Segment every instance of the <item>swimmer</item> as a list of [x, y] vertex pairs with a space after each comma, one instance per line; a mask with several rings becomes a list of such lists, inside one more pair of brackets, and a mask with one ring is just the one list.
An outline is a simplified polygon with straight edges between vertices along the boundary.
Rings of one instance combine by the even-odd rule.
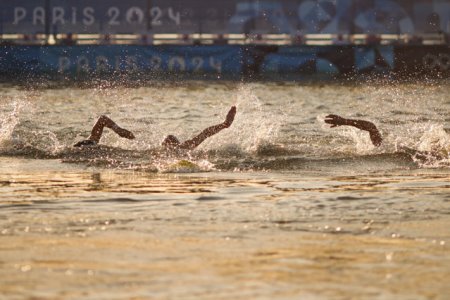
[[[205, 129], [198, 135], [191, 139], [181, 143], [175, 136], [171, 135], [167, 136], [161, 144], [167, 149], [174, 150], [179, 149], [192, 150], [198, 146], [207, 138], [217, 133], [226, 128], [230, 127], [234, 120], [236, 112], [236, 107], [232, 106], [228, 113], [224, 122], [217, 125], [211, 126]], [[121, 137], [129, 139], [134, 139], [135, 137], [132, 132], [117, 125], [116, 123], [106, 116], [102, 115], [93, 127], [89, 139], [78, 142], [73, 147], [92, 146], [98, 144], [102, 135], [104, 127], [110, 128], [112, 130]]]
[[380, 133], [375, 125], [371, 122], [362, 120], [346, 119], [337, 115], [331, 114], [325, 117], [325, 123], [331, 124], [331, 128], [339, 126], [352, 126], [357, 128], [361, 130], [368, 131], [371, 140], [374, 146], [380, 146], [383, 140]]
[[[379, 131], [376, 126], [372, 123], [368, 121], [362, 120], [346, 119], [337, 115], [331, 114], [326, 116], [324, 121], [328, 124], [331, 124], [331, 128], [339, 126], [352, 126], [357, 128], [361, 130], [368, 131], [371, 140], [373, 145], [377, 147], [381, 146], [383, 140]], [[415, 157], [422, 160], [441, 159], [448, 157], [448, 153], [445, 151], [441, 151], [437, 150], [433, 151], [420, 151], [403, 146], [401, 146], [399, 151]]]

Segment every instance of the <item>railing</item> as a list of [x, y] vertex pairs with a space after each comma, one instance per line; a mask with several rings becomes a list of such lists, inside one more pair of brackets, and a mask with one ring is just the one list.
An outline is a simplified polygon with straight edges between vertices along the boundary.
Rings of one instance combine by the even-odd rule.
[[450, 44], [448, 34], [430, 34], [414, 35], [402, 34], [398, 35], [390, 34], [373, 35], [369, 34], [356, 34], [352, 35], [330, 34], [310, 34], [300, 35], [278, 34], [182, 34], [175, 33], [171, 34], [145, 34], [141, 35], [133, 34], [54, 34], [50, 35], [40, 34], [29, 35], [17, 34], [6, 34], [0, 35], [0, 44], [7, 45], [106, 45], [110, 44], [151, 45], [159, 45], [163, 44], [176, 45], [241, 45], [245, 44], [258, 45], [309, 45], [313, 46], [336, 45], [390, 45], [388, 44], [441, 45]]

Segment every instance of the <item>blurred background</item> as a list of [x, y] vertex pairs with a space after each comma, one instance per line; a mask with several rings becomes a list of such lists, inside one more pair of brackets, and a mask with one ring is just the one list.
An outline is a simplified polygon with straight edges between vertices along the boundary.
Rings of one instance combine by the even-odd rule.
[[[1, 0], [0, 5], [0, 41], [3, 46], [0, 55], [0, 66], [4, 73], [19, 72], [32, 68], [30, 74], [43, 73], [64, 73], [68, 74], [126, 72], [134, 71], [176, 73], [221, 74], [230, 77], [269, 77], [278, 74], [327, 74], [332, 76], [363, 72], [409, 74], [418, 72], [447, 77], [450, 67], [449, 45], [450, 29], [450, 1], [444, 0], [308, 0], [256, 1], [231, 0], [227, 1], [175, 0], [99, 0], [94, 2], [86, 0]], [[4, 46], [103, 46], [116, 45], [139, 46], [155, 46], [143, 48], [104, 47], [57, 50], [46, 48], [43, 54], [26, 48], [20, 49], [20, 54]], [[194, 49], [169, 46], [199, 46]]]

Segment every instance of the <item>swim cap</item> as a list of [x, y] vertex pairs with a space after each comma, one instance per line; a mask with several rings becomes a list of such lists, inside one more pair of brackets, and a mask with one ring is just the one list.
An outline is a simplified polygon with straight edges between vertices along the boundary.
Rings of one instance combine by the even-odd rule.
[[174, 136], [172, 135], [168, 135], [161, 144], [165, 147], [172, 148], [174, 148], [180, 145], [180, 143], [178, 139]]

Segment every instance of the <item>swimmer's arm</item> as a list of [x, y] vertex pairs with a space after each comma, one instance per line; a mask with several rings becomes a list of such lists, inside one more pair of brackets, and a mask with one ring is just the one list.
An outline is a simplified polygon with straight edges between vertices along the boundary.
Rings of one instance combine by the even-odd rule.
[[357, 128], [361, 130], [368, 131], [373, 145], [377, 146], [381, 146], [383, 140], [379, 131], [375, 125], [369, 121], [361, 120], [346, 119], [336, 115], [331, 114], [325, 117], [325, 123], [331, 124], [331, 128], [338, 126], [352, 126]]
[[90, 145], [86, 141], [91, 141], [95, 143], [99, 142], [103, 132], [104, 127], [110, 128], [117, 134], [121, 137], [129, 139], [134, 139], [135, 137], [133, 133], [125, 129], [120, 127], [112, 120], [108, 116], [102, 115], [97, 121], [91, 130], [91, 134], [87, 140], [79, 142], [73, 146], [77, 146], [76, 147], [84, 145]]
[[228, 113], [224, 122], [220, 124], [212, 126], [209, 127], [205, 129], [199, 134], [193, 138], [182, 143], [178, 148], [191, 150], [193, 149], [200, 145], [205, 139], [217, 133], [226, 128], [230, 127], [234, 120], [234, 119], [236, 112], [236, 107], [232, 106]]

